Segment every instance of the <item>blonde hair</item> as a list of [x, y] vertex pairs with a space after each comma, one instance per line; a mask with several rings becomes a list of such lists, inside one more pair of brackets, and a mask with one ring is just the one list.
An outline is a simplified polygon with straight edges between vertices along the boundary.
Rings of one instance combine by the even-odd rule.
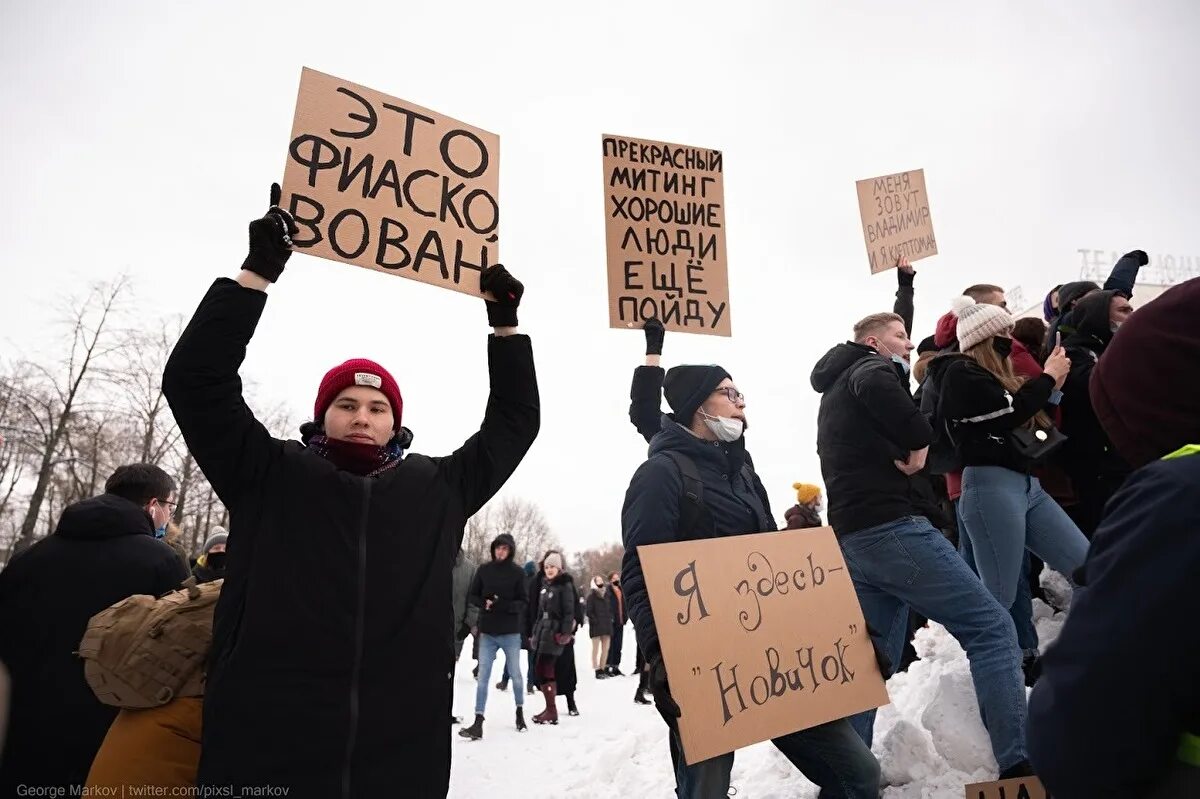
[[879, 333], [888, 325], [895, 322], [904, 323], [903, 317], [893, 312], [883, 312], [869, 315], [858, 322], [853, 326], [853, 341], [860, 343], [864, 342], [866, 338]]
[[[993, 335], [963, 352], [995, 377], [1010, 394], [1019, 390], [1025, 384], [1026, 379], [1016, 375], [1013, 370], [1010, 358], [1002, 358], [991, 345]], [[1040, 411], [1022, 426], [1032, 428], [1048, 428], [1053, 426], [1053, 422], [1045, 412]]]

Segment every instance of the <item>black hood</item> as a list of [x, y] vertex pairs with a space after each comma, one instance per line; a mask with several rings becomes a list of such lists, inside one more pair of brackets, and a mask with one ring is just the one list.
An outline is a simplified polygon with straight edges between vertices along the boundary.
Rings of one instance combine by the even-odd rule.
[[104, 494], [69, 505], [62, 513], [54, 534], [66, 538], [80, 540], [101, 540], [130, 535], [146, 535], [154, 537], [155, 531], [150, 515], [141, 507], [131, 501], [112, 494]]
[[928, 364], [925, 381], [922, 385], [938, 385], [943, 374], [947, 368], [955, 362], [964, 360], [973, 361], [970, 356], [959, 353], [946, 353], [934, 357]]
[[496, 547], [502, 544], [509, 546], [509, 554], [506, 560], [511, 562], [515, 556], [516, 548], [514, 538], [509, 534], [505, 533], [501, 533], [493, 540], [490, 546], [490, 551], [492, 560], [496, 560]]
[[1100, 288], [1096, 283], [1089, 281], [1078, 281], [1064, 284], [1058, 289], [1059, 297], [1058, 307], [1060, 316], [1064, 314], [1085, 295]]
[[824, 393], [831, 388], [840, 376], [853, 365], [865, 358], [878, 355], [875, 350], [865, 345], [852, 342], [844, 342], [833, 347], [819, 360], [812, 372], [810, 379], [813, 389], [819, 393]]
[[1116, 291], [1108, 290], [1094, 292], [1078, 302], [1067, 318], [1071, 331], [1065, 343], [1088, 345], [1098, 344], [1102, 347], [1106, 347], [1113, 337], [1110, 320], [1110, 308], [1112, 299], [1117, 295]]

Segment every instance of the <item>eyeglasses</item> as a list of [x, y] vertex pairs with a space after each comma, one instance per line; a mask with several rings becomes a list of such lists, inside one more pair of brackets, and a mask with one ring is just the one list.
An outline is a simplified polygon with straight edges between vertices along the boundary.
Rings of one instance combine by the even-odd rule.
[[172, 513], [179, 503], [175, 501], [166, 500], [159, 498], [158, 502], [163, 505], [169, 506]]
[[712, 393], [722, 393], [733, 403], [744, 402], [745, 398], [743, 394], [738, 391], [735, 387], [722, 387], [714, 390]]

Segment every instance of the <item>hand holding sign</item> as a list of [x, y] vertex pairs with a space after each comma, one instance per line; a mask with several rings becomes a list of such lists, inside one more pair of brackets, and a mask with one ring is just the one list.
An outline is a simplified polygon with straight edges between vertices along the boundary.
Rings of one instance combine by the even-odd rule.
[[240, 268], [254, 273], [272, 283], [279, 278], [291, 254], [292, 244], [291, 237], [299, 232], [291, 214], [278, 207], [282, 190], [278, 184], [272, 184], [270, 195], [270, 206], [264, 216], [251, 222], [249, 226], [249, 252]]
[[518, 324], [516, 311], [524, 291], [524, 285], [514, 278], [503, 265], [497, 264], [490, 267], [482, 273], [480, 280], [480, 290], [492, 295], [496, 300], [487, 302], [489, 324], [495, 328], [515, 328]]

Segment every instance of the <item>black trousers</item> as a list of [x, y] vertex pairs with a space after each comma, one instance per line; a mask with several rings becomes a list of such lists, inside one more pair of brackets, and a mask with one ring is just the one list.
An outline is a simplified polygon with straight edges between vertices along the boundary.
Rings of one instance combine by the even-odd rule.
[[615, 622], [610, 642], [610, 646], [607, 658], [607, 665], [613, 667], [619, 667], [621, 660], [623, 633], [623, 626], [618, 626]]

